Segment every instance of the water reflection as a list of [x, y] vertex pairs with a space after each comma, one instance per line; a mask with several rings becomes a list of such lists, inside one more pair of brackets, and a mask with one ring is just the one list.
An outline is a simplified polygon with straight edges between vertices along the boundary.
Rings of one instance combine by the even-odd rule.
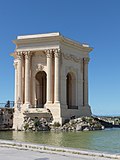
[[7, 140], [13, 140], [13, 132], [9, 131], [4, 132], [6, 131], [0, 131], [0, 139]]
[[110, 130], [99, 131], [83, 132], [19, 132], [13, 131], [15, 132], [0, 132], [0, 139], [17, 140], [15, 141], [24, 142], [28, 142], [35, 143], [52, 145], [57, 146], [62, 146], [67, 147], [78, 148], [103, 151], [114, 153], [119, 153], [120, 143], [119, 138], [120, 140], [120, 129], [112, 129]]

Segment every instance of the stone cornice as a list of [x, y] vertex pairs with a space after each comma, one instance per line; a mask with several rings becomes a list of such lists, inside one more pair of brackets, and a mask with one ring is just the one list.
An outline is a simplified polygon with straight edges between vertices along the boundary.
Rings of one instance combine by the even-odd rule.
[[[19, 46], [31, 44], [37, 44], [42, 43], [40, 44], [51, 43], [55, 44], [58, 43], [60, 48], [61, 44], [65, 45], [63, 44], [76, 48], [74, 49], [80, 50], [85, 52], [89, 52], [93, 50], [94, 49], [88, 46], [90, 45], [85, 44], [81, 44], [78, 42], [74, 41], [59, 34], [57, 35], [49, 36], [49, 34], [46, 34], [46, 36], [42, 37], [43, 36], [39, 37], [38, 35], [38, 38], [36, 34], [33, 39], [33, 36], [30, 37], [29, 35], [22, 39], [22, 36], [21, 39], [17, 39], [12, 42], [15, 43], [17, 47]], [[24, 35], [23, 37], [25, 37]]]
[[94, 49], [92, 47], [88, 47], [90, 46], [86, 44], [82, 44], [76, 41], [74, 41], [68, 38], [61, 36], [60, 42], [63, 43], [64, 46], [64, 44], [68, 46], [76, 49], [81, 51], [88, 52], [88, 53], [92, 51]]

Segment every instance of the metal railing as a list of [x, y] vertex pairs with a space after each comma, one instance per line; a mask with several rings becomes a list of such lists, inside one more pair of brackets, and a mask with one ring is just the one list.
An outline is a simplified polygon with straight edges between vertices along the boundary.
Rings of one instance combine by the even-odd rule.
[[0, 108], [6, 108], [4, 107], [9, 108], [13, 108], [14, 106], [14, 101], [9, 101], [9, 100], [5, 103], [0, 103]]

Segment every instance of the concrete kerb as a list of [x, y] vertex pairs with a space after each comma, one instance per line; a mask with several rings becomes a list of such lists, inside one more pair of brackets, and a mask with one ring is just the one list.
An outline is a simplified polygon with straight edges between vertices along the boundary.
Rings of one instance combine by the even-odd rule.
[[60, 147], [52, 146], [41, 144], [34, 144], [22, 142], [11, 141], [7, 140], [8, 141], [4, 140], [0, 140], [0, 147], [14, 148], [22, 150], [28, 150], [40, 152], [51, 153], [63, 155], [71, 155], [79, 157], [79, 155], [89, 156], [94, 157], [102, 157], [114, 159], [120, 159], [120, 154], [111, 154], [99, 152], [86, 150], [83, 150], [71, 148]]

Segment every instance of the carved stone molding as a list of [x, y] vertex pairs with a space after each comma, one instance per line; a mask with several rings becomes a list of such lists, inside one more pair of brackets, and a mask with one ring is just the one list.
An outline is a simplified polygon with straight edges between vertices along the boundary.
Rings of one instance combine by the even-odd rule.
[[22, 58], [22, 54], [23, 56], [22, 52], [16, 52], [17, 59], [21, 60]]
[[37, 64], [36, 72], [37, 71], [43, 71], [44, 67], [43, 65], [39, 64]]
[[31, 52], [29, 51], [24, 51], [23, 53], [25, 57], [25, 59], [30, 59], [31, 55]]
[[60, 49], [53, 49], [54, 55], [56, 58], [60, 58], [61, 54]]
[[49, 50], [45, 50], [45, 51], [47, 58], [52, 58], [53, 50], [51, 49], [47, 49]]
[[63, 54], [64, 59], [73, 61], [77, 63], [81, 62], [81, 58], [77, 58], [75, 55], [69, 54], [64, 54], [63, 52], [62, 56]]
[[61, 54], [60, 51], [60, 49], [48, 49], [44, 51], [46, 54], [47, 58], [52, 58], [53, 57], [53, 53], [55, 57], [59, 58]]

